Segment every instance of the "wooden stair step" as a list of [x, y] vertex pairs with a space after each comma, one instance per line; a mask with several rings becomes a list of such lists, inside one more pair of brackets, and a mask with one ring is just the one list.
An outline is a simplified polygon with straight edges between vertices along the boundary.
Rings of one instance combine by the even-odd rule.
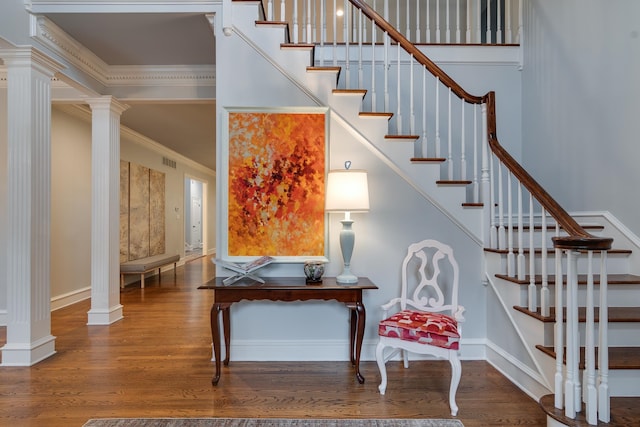
[[[640, 322], [640, 307], [608, 307], [608, 319], [609, 323], [626, 322]], [[551, 323], [555, 322], [555, 316], [556, 312], [555, 307], [550, 307], [550, 316], [542, 316], [540, 307], [534, 313], [526, 307], [518, 306], [514, 306], [514, 309], [546, 323]], [[579, 322], [586, 322], [586, 307], [578, 307], [578, 318]], [[596, 322], [599, 321], [599, 311], [596, 307], [594, 310], [594, 318]], [[563, 308], [564, 318], [566, 318], [566, 308]]]
[[[640, 369], [640, 347], [609, 347], [609, 369]], [[550, 346], [536, 345], [536, 348], [546, 354], [555, 359], [555, 351], [554, 347]], [[580, 347], [580, 369], [584, 369], [584, 347]], [[596, 367], [597, 365], [597, 358], [598, 348], [596, 348]], [[565, 362], [566, 364], [566, 347], [564, 351]]]
[[415, 142], [416, 140], [420, 139], [420, 136], [416, 135], [410, 135], [388, 134], [383, 138], [396, 141], [408, 141]]
[[[640, 276], [632, 274], [607, 274], [607, 281], [608, 285], [633, 285], [640, 284]], [[523, 280], [519, 280], [518, 278], [502, 274], [496, 274], [495, 277], [520, 285], [530, 285], [530, 276], [526, 275]], [[578, 285], [587, 285], [587, 275], [578, 275]], [[542, 285], [542, 276], [537, 274], [534, 278], [534, 283], [538, 285]], [[547, 279], [549, 285], [555, 285], [555, 275], [549, 275]], [[600, 285], [600, 275], [596, 274], [594, 277], [594, 285]], [[563, 276], [563, 283], [566, 283], [566, 276]]]
[[366, 96], [367, 90], [363, 89], [333, 89], [332, 92], [333, 93], [337, 95], [356, 95], [362, 97]]
[[[603, 230], [605, 226], [597, 224], [591, 224], [589, 225], [581, 225], [582, 228], [586, 230]], [[515, 231], [522, 229], [523, 231], [532, 229], [531, 225], [526, 225], [512, 225], [512, 229]], [[546, 230], [551, 231], [555, 231], [555, 224], [546, 224]], [[542, 231], [542, 224], [534, 224], [533, 229], [535, 231]], [[509, 228], [505, 224], [505, 229]], [[561, 229], [562, 231], [562, 226]]]
[[439, 180], [435, 182], [438, 185], [462, 186], [468, 185], [472, 183], [472, 181], [470, 180]]
[[393, 117], [393, 113], [387, 112], [360, 112], [359, 115], [361, 117], [370, 118], [379, 117], [383, 117], [388, 119], [392, 119], [390, 118]]
[[[640, 422], [640, 398], [636, 397], [614, 397], [610, 399], [610, 423], [597, 422], [597, 426], [620, 427], [624, 427], [637, 426]], [[564, 409], [555, 408], [554, 395], [549, 394], [542, 397], [539, 402], [540, 407], [546, 414], [564, 425], [571, 427], [592, 427], [587, 422], [584, 414], [584, 410], [578, 413], [574, 420], [565, 416]]]
[[411, 164], [412, 163], [442, 163], [446, 161], [446, 158], [439, 157], [433, 158], [422, 158], [414, 157], [410, 159]]
[[308, 66], [307, 68], [307, 72], [318, 73], [330, 73], [335, 74], [336, 80], [336, 86], [338, 83], [341, 71], [341, 67], [337, 66]]
[[[628, 249], [611, 249], [606, 251], [610, 255], [627, 255], [632, 253], [632, 250]], [[485, 252], [489, 252], [503, 254], [508, 254], [510, 249], [483, 248]], [[547, 248], [547, 256], [555, 256], [555, 248]], [[535, 248], [534, 250], [536, 255], [540, 255], [542, 252], [542, 248]], [[530, 254], [530, 248], [524, 248], [523, 251], [524, 254]], [[518, 254], [519, 249], [515, 247], [511, 250], [516, 254]], [[582, 250], [577, 252], [583, 252]]]

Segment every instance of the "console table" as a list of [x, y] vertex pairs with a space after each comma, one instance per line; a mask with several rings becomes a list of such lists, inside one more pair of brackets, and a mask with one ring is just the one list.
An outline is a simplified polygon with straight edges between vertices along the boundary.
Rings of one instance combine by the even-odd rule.
[[333, 300], [343, 303], [349, 308], [351, 313], [350, 324], [350, 359], [355, 368], [357, 381], [364, 384], [364, 379], [359, 370], [360, 355], [366, 320], [366, 314], [362, 296], [365, 289], [378, 289], [368, 278], [360, 278], [357, 284], [342, 285], [337, 283], [335, 279], [330, 277], [323, 278], [322, 282], [307, 284], [304, 277], [270, 278], [264, 277], [265, 283], [263, 284], [250, 279], [242, 279], [232, 285], [226, 286], [222, 283], [223, 278], [217, 278], [206, 283], [198, 288], [212, 290], [214, 295], [210, 316], [211, 329], [215, 362], [215, 374], [212, 380], [212, 385], [217, 385], [221, 375], [220, 357], [221, 351], [219, 318], [221, 313], [226, 353], [224, 361], [225, 366], [229, 365], [230, 351], [230, 307], [233, 303], [245, 300], [263, 300], [293, 302], [297, 301], [320, 300], [328, 301]]

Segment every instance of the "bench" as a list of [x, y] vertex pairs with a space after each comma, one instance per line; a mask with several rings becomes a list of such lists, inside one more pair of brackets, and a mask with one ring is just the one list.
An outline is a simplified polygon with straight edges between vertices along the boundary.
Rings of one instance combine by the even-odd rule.
[[160, 279], [161, 267], [173, 263], [174, 271], [174, 278], [176, 274], [176, 265], [180, 258], [180, 254], [162, 254], [125, 262], [120, 264], [121, 288], [124, 288], [124, 275], [129, 274], [140, 274], [141, 288], [144, 288], [145, 273], [158, 269], [159, 281]]

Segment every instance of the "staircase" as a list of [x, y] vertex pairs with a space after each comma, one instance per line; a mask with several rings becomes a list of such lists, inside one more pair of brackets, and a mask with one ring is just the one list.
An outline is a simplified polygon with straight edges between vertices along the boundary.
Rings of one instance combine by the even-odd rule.
[[[468, 94], [445, 74], [436, 75], [437, 81], [449, 87], [449, 96], [465, 97], [468, 103], [486, 106], [488, 113], [480, 117], [489, 124], [470, 137], [481, 136], [482, 154], [475, 153], [469, 168], [481, 171], [468, 175], [461, 167], [457, 177], [453, 173], [451, 149], [431, 149], [420, 144], [420, 140], [439, 140], [439, 133], [427, 136], [427, 132], [403, 132], [401, 121], [393, 123], [394, 113], [377, 110], [375, 100], [364, 101], [370, 90], [363, 88], [348, 88], [342, 65], [319, 66], [315, 61], [319, 48], [316, 44], [290, 43], [288, 22], [267, 22], [261, 2], [234, 2], [233, 15], [238, 34], [244, 38], [255, 29], [261, 36], [245, 40], [319, 105], [329, 105], [332, 114], [352, 129], [354, 134], [390, 167], [436, 206], [474, 240], [485, 245], [486, 281], [509, 324], [489, 321], [488, 337], [492, 348], [488, 353], [488, 360], [531, 395], [539, 399], [548, 416], [548, 425], [594, 425], [594, 416], [607, 420], [609, 413], [608, 397], [613, 396], [609, 425], [625, 425], [629, 412], [618, 413], [617, 396], [634, 397], [633, 404], [640, 403], [640, 281], [636, 268], [639, 249], [638, 242], [628, 236], [606, 215], [583, 218], [565, 218], [566, 214], [499, 145], [491, 126], [493, 95], [478, 98]], [[575, 279], [577, 286], [577, 338], [580, 342], [579, 369], [581, 374], [566, 380], [567, 371], [574, 369], [564, 365], [568, 349], [564, 344], [565, 326], [572, 315], [565, 309], [556, 314], [555, 301], [560, 297], [565, 308], [568, 293], [564, 287]], [[585, 365], [585, 340], [591, 340], [594, 348], [604, 339], [608, 339], [608, 373]], [[608, 333], [598, 335], [589, 322], [600, 324], [599, 300], [608, 300]], [[466, 131], [448, 130], [448, 139], [464, 140]], [[579, 388], [599, 390], [585, 393], [562, 390], [565, 383]], [[600, 282], [607, 268], [608, 293], [599, 294]], [[580, 400], [601, 400], [599, 408], [593, 401], [586, 407]], [[421, 56], [421, 52], [409, 48], [412, 58]], [[601, 267], [597, 261], [606, 253], [606, 262]], [[533, 195], [522, 197], [522, 186]], [[615, 236], [615, 246], [611, 249], [609, 236]], [[496, 157], [489, 159], [487, 145]], [[558, 290], [555, 284], [559, 279], [563, 285]], [[362, 2], [353, 0], [358, 7], [365, 7]], [[462, 148], [463, 165], [466, 151]], [[584, 308], [591, 299], [590, 309]]]

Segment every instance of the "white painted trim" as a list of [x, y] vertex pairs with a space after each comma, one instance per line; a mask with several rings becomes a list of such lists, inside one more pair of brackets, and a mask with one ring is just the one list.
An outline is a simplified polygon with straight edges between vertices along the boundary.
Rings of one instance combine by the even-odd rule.
[[[152, 151], [170, 158], [175, 159], [184, 165], [186, 165], [200, 172], [214, 176], [217, 175], [215, 171], [192, 160], [168, 148], [141, 134], [140, 134], [121, 124], [120, 126], [121, 138], [125, 135], [134, 142]], [[72, 104], [57, 104], [57, 106], [75, 117], [90, 123], [91, 121], [91, 112], [86, 108], [80, 105]]]
[[43, 16], [30, 15], [32, 32], [31, 37], [46, 47], [107, 88], [133, 86], [172, 87], [215, 87], [216, 80], [215, 65], [127, 66], [110, 66], [103, 61], [87, 48], [70, 36], [50, 20]]
[[544, 371], [535, 355], [534, 355], [525, 338], [522, 331], [513, 316], [512, 310], [504, 300], [496, 287], [491, 275], [487, 271], [486, 276], [491, 288], [494, 292], [496, 298], [499, 302], [505, 314], [509, 319], [511, 324], [516, 332], [527, 353], [535, 365], [538, 371], [537, 376], [548, 390], [552, 390], [552, 386], [542, 374]]
[[8, 318], [8, 312], [5, 308], [4, 310], [0, 310], [0, 326], [7, 326]]
[[171, 12], [178, 13], [213, 12], [216, 6], [222, 4], [222, 0], [106, 0], [80, 0], [76, 1], [72, 0], [30, 0], [30, 6], [24, 6], [33, 13], [139, 13], [143, 12], [148, 13], [164, 13]]
[[51, 310], [52, 312], [57, 310], [74, 304], [81, 301], [91, 298], [91, 286], [88, 286], [71, 292], [56, 296], [51, 298]]
[[[552, 393], [544, 384], [544, 378], [514, 357], [497, 346], [492, 342], [487, 339], [487, 356], [485, 360], [490, 364], [511, 382], [537, 402], [544, 395]], [[517, 378], [508, 372], [513, 371], [522, 375]]]

